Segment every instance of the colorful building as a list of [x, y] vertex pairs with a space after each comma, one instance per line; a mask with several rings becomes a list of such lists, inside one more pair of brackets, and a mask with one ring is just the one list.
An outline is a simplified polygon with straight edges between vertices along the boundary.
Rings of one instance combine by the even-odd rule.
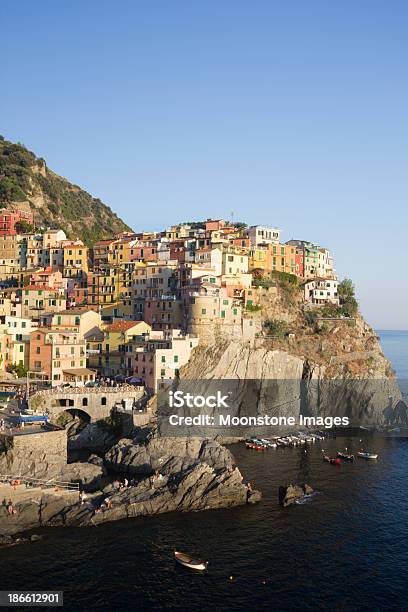
[[337, 305], [339, 304], [338, 289], [338, 281], [334, 279], [320, 278], [314, 278], [307, 281], [303, 284], [304, 290], [304, 295], [305, 301], [313, 305], [333, 304]]
[[11, 235], [16, 235], [18, 232], [19, 226], [18, 228], [19, 223], [28, 224], [32, 226], [34, 223], [33, 213], [20, 210], [13, 211], [6, 209], [2, 209], [0, 212], [0, 236]]
[[255, 225], [247, 228], [246, 233], [250, 241], [252, 247], [256, 247], [260, 245], [274, 244], [280, 242], [280, 229], [275, 227]]
[[77, 240], [75, 241], [68, 241], [63, 243], [63, 273], [64, 277], [80, 277], [88, 271], [88, 249], [81, 240]]
[[67, 382], [80, 386], [95, 379], [95, 373], [86, 367], [87, 354], [86, 341], [80, 338], [79, 332], [53, 330], [49, 328], [43, 327], [31, 332], [30, 337], [30, 370], [40, 373], [50, 381], [52, 386], [57, 386]]
[[66, 309], [66, 297], [64, 291], [54, 289], [51, 287], [43, 285], [30, 285], [16, 291], [21, 300], [21, 312], [23, 318], [31, 318], [38, 320], [42, 314], [49, 312], [55, 312]]
[[318, 275], [319, 253], [319, 246], [313, 243], [307, 241], [299, 240], [291, 240], [286, 243], [287, 245], [296, 247], [296, 254], [303, 256], [303, 276], [306, 278], [312, 278]]

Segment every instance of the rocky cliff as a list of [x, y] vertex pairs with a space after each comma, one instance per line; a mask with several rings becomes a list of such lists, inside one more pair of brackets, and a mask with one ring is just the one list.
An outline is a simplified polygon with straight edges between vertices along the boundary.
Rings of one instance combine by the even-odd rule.
[[130, 229], [109, 207], [76, 185], [57, 175], [48, 168], [44, 159], [40, 158], [20, 144], [15, 144], [0, 138], [0, 207], [30, 211], [34, 213], [36, 225], [64, 229], [70, 238], [79, 238], [89, 245], [100, 239], [110, 237], [116, 233]]
[[[353, 425], [368, 425], [405, 424], [407, 411], [401, 409], [402, 397], [391, 366], [383, 353], [376, 333], [357, 312], [354, 317], [341, 315], [332, 307], [312, 309], [305, 305], [301, 288], [296, 285], [292, 287], [277, 282], [273, 287], [260, 287], [254, 291], [255, 308], [248, 309], [243, 316], [253, 320], [253, 327], [260, 332], [250, 340], [217, 336], [207, 337], [195, 350], [190, 361], [180, 372], [180, 384], [188, 385], [192, 393], [206, 393], [206, 387], [215, 390], [214, 381], [231, 380], [232, 403], [237, 414], [292, 414], [347, 416]], [[250, 396], [251, 410], [245, 407], [245, 396]], [[254, 385], [249, 393], [249, 381], [259, 381]]]

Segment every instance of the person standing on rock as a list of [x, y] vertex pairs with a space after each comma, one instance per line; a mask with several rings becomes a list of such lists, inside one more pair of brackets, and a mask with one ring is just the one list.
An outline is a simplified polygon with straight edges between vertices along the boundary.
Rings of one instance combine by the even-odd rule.
[[112, 503], [109, 497], [106, 497], [104, 501], [107, 509], [113, 508], [112, 507]]

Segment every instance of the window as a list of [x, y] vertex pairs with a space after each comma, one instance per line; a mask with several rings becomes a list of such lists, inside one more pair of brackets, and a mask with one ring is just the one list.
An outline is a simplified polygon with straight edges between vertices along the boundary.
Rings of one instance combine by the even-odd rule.
[[178, 360], [178, 355], [175, 355], [174, 358], [174, 363], [178, 363], [179, 359]]
[[165, 363], [166, 359], [167, 358], [163, 355], [162, 357], [161, 355], [161, 362], [164, 363]]
[[36, 353], [39, 354], [40, 354], [41, 351], [41, 347], [37, 346], [39, 347], [36, 347]]
[[82, 406], [88, 406], [88, 400], [85, 396], [82, 400]]
[[101, 400], [101, 405], [102, 405], [106, 406], [107, 402], [107, 401], [106, 397], [102, 397]]
[[23, 321], [22, 324], [22, 328], [25, 329], [26, 327], [26, 322]]
[[201, 312], [204, 316], [206, 313], [206, 309], [203, 308]]

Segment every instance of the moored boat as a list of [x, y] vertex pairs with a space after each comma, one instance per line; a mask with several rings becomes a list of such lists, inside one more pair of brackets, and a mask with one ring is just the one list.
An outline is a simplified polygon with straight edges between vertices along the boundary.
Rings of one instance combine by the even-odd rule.
[[365, 452], [358, 452], [357, 455], [361, 458], [374, 460], [378, 458], [378, 454], [376, 454]]
[[323, 458], [323, 460], [333, 465], [340, 465], [341, 463], [341, 459], [337, 457], [335, 458], [331, 458], [328, 456], [324, 455]]
[[200, 559], [194, 558], [187, 554], [177, 551], [174, 552], [175, 559], [178, 563], [190, 569], [197, 571], [204, 571], [207, 569], [208, 563]]
[[337, 457], [345, 461], [351, 462], [355, 460], [354, 455], [350, 454], [342, 453], [344, 452], [337, 451]]

